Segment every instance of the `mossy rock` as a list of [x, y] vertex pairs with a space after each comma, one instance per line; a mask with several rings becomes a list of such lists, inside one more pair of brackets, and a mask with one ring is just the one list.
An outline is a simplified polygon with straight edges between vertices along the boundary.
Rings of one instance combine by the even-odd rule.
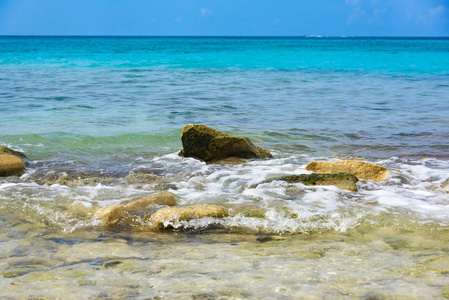
[[342, 172], [354, 174], [359, 179], [366, 179], [376, 181], [380, 181], [386, 179], [389, 173], [388, 169], [379, 165], [372, 163], [362, 161], [352, 160], [344, 160], [340, 161], [333, 162], [323, 161], [312, 161], [308, 163], [305, 169], [311, 171], [318, 173], [338, 173]]
[[181, 137], [183, 148], [179, 154], [180, 156], [187, 157], [192, 157], [209, 162], [223, 159], [231, 157], [250, 159], [258, 158], [261, 159], [274, 157], [270, 152], [253, 144], [249, 138], [245, 137], [233, 136], [202, 124], [191, 124], [186, 126], [182, 130]]
[[320, 174], [312, 173], [314, 174], [289, 175], [272, 178], [268, 180], [264, 181], [264, 183], [278, 180], [281, 181], [285, 181], [289, 183], [301, 183], [305, 185], [309, 185], [313, 186], [320, 185], [332, 185], [342, 189], [353, 191], [358, 191], [356, 184], [358, 180], [354, 174], [346, 173]]

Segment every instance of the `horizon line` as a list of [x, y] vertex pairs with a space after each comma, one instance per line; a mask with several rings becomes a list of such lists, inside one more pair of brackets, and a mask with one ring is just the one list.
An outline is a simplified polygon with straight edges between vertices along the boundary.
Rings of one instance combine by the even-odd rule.
[[449, 36], [410, 36], [406, 35], [402, 36], [374, 35], [366, 35], [368, 36], [360, 35], [361, 36], [331, 35], [327, 36], [323, 35], [108, 35], [81, 35], [73, 34], [75, 35], [43, 34], [0, 34], [0, 37], [132, 37], [140, 37], [175, 38], [412, 38], [416, 39], [421, 38], [437, 38], [442, 39], [449, 38]]

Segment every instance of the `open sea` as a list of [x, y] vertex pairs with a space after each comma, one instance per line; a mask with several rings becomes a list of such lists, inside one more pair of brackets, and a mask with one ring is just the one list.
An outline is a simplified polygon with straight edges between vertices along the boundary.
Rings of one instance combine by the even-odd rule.
[[[2, 299], [375, 299], [444, 299], [449, 297], [449, 38], [304, 38], [178, 37], [1, 37], [0, 42], [0, 145], [24, 152], [30, 160], [23, 175], [0, 178], [0, 295]], [[174, 222], [171, 229], [155, 231], [144, 230], [149, 220], [143, 217], [111, 227], [103, 226], [92, 212], [99, 208], [119, 204], [165, 190], [175, 195], [180, 205], [211, 203], [224, 206], [234, 213], [227, 217]], [[274, 159], [246, 161], [236, 165], [207, 164], [192, 158], [179, 157], [181, 128], [188, 124], [204, 124], [233, 135], [245, 136], [274, 155]], [[274, 176], [311, 173], [303, 168], [311, 160], [334, 161], [348, 159], [361, 159], [387, 167], [391, 173], [385, 181], [360, 180], [357, 193], [330, 186], [308, 186], [277, 181], [252, 186]]]

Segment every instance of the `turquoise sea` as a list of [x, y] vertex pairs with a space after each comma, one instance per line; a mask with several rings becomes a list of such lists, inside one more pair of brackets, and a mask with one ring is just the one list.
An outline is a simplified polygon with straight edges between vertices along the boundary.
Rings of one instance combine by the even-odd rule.
[[[368, 299], [443, 299], [449, 296], [449, 38], [191, 37], [75, 37], [1, 36], [0, 41], [0, 145], [24, 152], [30, 160], [23, 175], [0, 178], [0, 295], [7, 299], [247, 299], [318, 299], [329, 298]], [[211, 203], [225, 206], [236, 212], [225, 218], [205, 218], [171, 224], [173, 229], [154, 231], [141, 230], [149, 220], [137, 217], [130, 223], [106, 227], [95, 218], [94, 209], [123, 203], [166, 189], [177, 197], [180, 205]], [[274, 155], [274, 159], [250, 160], [238, 165], [206, 164], [196, 159], [179, 157], [181, 128], [188, 124], [204, 124], [231, 134], [245, 136]], [[387, 167], [391, 173], [385, 181], [360, 180], [357, 193], [325, 186], [313, 187], [276, 181], [249, 188], [254, 184], [275, 176], [310, 173], [303, 168], [311, 160], [334, 160], [361, 159]]]

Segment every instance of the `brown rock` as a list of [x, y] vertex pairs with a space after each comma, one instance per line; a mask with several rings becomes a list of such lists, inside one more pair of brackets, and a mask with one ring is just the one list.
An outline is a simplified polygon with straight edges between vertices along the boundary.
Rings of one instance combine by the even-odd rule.
[[245, 159], [256, 158], [271, 158], [273, 157], [269, 151], [254, 145], [249, 138], [243, 137], [233, 136], [201, 124], [191, 124], [186, 126], [182, 130], [181, 137], [183, 148], [179, 154], [180, 156], [197, 158], [208, 162], [223, 159], [230, 157], [247, 158]]
[[126, 220], [130, 213], [142, 210], [149, 210], [154, 209], [158, 205], [171, 206], [175, 206], [177, 203], [175, 196], [167, 192], [156, 194], [131, 202], [125, 205], [117, 205], [100, 208], [95, 211], [95, 216], [105, 225], [110, 226]]
[[290, 175], [284, 176], [276, 177], [264, 182], [269, 182], [277, 180], [285, 181], [291, 183], [295, 183], [299, 182], [307, 185], [320, 186], [333, 185], [341, 189], [344, 189], [356, 192], [358, 191], [356, 184], [358, 180], [354, 174], [346, 173], [320, 174], [312, 174]]
[[1, 155], [0, 156], [0, 176], [4, 176], [19, 175], [25, 168], [25, 167], [22, 161], [19, 157], [12, 155], [7, 154], [3, 154]]
[[0, 146], [0, 155], [5, 155], [3, 154], [9, 155], [13, 155], [22, 159], [23, 160], [28, 160], [28, 159], [25, 155], [25, 154], [19, 151], [13, 150], [4, 146]]
[[134, 201], [125, 205], [124, 208], [127, 212], [131, 212], [140, 210], [144, 210], [152, 206], [157, 205], [173, 206], [177, 205], [177, 201], [174, 195], [168, 192], [163, 192], [165, 193], [161, 193], [153, 195]]
[[118, 205], [113, 205], [115, 206], [110, 206], [101, 208], [99, 209], [95, 212], [95, 216], [105, 225], [109, 226], [117, 224], [123, 217], [125, 213], [125, 211], [122, 206]]
[[351, 173], [355, 175], [360, 179], [367, 179], [377, 181], [385, 180], [389, 173], [389, 172], [386, 168], [379, 165], [367, 162], [360, 161], [354, 160], [343, 160], [335, 162], [319, 161], [312, 161], [308, 163], [305, 169], [318, 173], [339, 173], [343, 172], [347, 173]]
[[228, 215], [228, 210], [220, 206], [212, 204], [201, 204], [199, 205], [195, 205], [179, 207], [175, 207], [163, 208], [154, 213], [150, 218], [150, 220], [153, 224], [155, 228], [164, 228], [169, 226], [168, 223], [179, 221], [188, 221], [193, 219], [197, 219], [205, 217], [209, 217], [222, 218]]

